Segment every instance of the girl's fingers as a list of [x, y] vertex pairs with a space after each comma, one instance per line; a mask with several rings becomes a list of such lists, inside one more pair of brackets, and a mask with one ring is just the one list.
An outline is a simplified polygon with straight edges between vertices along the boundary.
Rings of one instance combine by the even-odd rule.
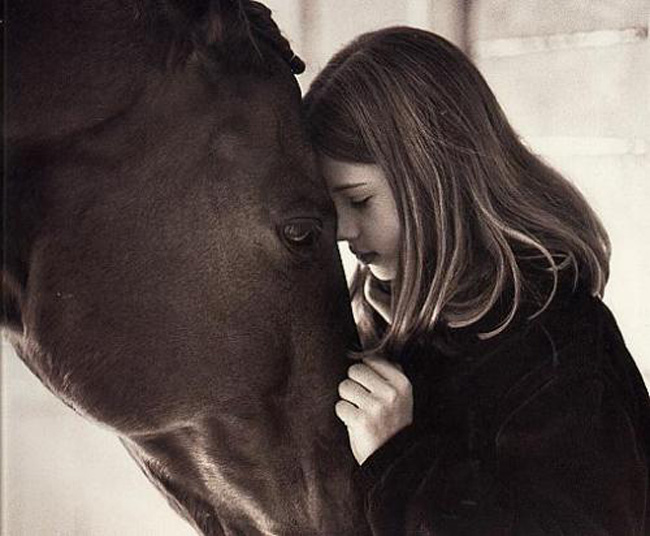
[[348, 368], [348, 377], [356, 382], [370, 392], [382, 397], [389, 395], [392, 388], [385, 378], [372, 368], [364, 363], [357, 363]]
[[384, 359], [376, 358], [368, 358], [363, 360], [364, 363], [388, 382], [388, 383], [397, 388], [405, 388], [406, 386], [410, 386], [410, 382], [398, 366]]
[[362, 409], [369, 408], [374, 403], [374, 399], [368, 390], [355, 381], [347, 379], [341, 382], [338, 389], [339, 395], [342, 399], [349, 402]]
[[356, 422], [360, 410], [355, 406], [349, 402], [345, 400], [339, 400], [335, 406], [335, 412], [338, 418], [347, 426], [349, 426]]

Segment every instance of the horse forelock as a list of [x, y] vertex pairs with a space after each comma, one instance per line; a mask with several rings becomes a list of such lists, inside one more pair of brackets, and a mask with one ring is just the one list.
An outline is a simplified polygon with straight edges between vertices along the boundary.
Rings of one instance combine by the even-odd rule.
[[185, 0], [151, 0], [158, 9], [148, 9], [147, 13], [158, 19], [154, 21], [158, 28], [166, 33], [170, 44], [167, 59], [169, 65], [185, 64], [190, 59], [214, 70], [233, 72], [268, 72], [276, 67], [278, 61], [271, 61], [274, 56], [289, 67], [294, 75], [304, 71], [305, 65], [295, 53], [273, 19], [271, 11], [261, 3], [247, 0], [209, 0], [203, 3], [189, 2]]

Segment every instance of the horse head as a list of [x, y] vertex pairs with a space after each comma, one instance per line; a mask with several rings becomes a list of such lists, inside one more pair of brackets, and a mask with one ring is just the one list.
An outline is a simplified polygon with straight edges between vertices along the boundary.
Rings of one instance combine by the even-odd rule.
[[344, 432], [333, 414], [337, 384], [345, 373], [347, 349], [357, 341], [335, 242], [335, 212], [318, 172], [300, 117], [300, 93], [292, 72], [302, 67], [262, 5], [244, 0], [193, 2], [180, 0], [60, 1], [26, 0], [9, 4], [7, 19], [8, 86], [6, 132], [8, 160], [6, 234], [3, 271], [4, 327], [21, 358], [51, 391], [77, 412], [115, 431], [139, 465], [177, 510], [205, 534], [360, 534], [360, 511], [350, 477], [352, 463]]

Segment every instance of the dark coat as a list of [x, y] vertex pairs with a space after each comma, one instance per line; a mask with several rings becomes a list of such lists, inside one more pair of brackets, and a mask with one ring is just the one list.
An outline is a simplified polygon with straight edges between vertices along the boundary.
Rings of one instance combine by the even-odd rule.
[[644, 382], [626, 347], [612, 315], [602, 302], [581, 291], [559, 297], [547, 311], [532, 321], [522, 321], [494, 340], [482, 341], [467, 330], [439, 331], [432, 339], [426, 352], [418, 352], [402, 364], [413, 385], [415, 410], [414, 423], [377, 450], [360, 468], [359, 478], [366, 493], [366, 514], [374, 535], [434, 535], [439, 536], [545, 535], [582, 536], [650, 534], [649, 460], [650, 452], [650, 403]]

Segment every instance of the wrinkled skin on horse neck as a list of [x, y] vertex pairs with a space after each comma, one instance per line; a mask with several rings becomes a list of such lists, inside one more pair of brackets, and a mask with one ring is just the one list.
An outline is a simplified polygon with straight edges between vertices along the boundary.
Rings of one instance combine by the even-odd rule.
[[[4, 327], [22, 359], [50, 390], [81, 414], [114, 430], [151, 480], [165, 493], [173, 506], [205, 534], [360, 534], [364, 531], [350, 477], [352, 465], [344, 433], [333, 413], [337, 384], [346, 372], [345, 352], [356, 340], [343, 276], [335, 245], [335, 216], [300, 122], [298, 85], [283, 61], [267, 51], [268, 72], [207, 69], [191, 53], [182, 65], [167, 65], [164, 44], [152, 37], [152, 20], [136, 2], [25, 2], [12, 2], [8, 15], [8, 90], [6, 131], [9, 155], [7, 241], [3, 271]], [[309, 229], [323, 229], [305, 246], [285, 240], [284, 225], [298, 221]]]

